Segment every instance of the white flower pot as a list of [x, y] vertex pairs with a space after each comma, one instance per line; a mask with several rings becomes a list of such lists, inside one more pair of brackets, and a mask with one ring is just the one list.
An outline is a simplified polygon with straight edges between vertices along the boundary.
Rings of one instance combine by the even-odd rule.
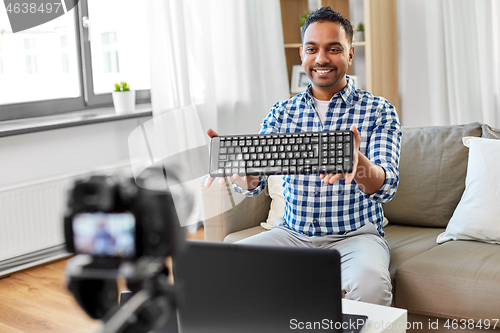
[[358, 42], [363, 42], [364, 40], [364, 31], [356, 31], [355, 36], [355, 41]]
[[120, 115], [130, 113], [135, 111], [135, 91], [124, 91], [116, 92], [116, 91], [112, 93], [113, 102], [116, 114]]

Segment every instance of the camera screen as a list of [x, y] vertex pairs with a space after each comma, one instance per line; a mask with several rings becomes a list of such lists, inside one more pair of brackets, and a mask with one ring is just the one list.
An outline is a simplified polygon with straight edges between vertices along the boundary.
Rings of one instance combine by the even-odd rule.
[[96, 213], [81, 213], [76, 215], [73, 219], [73, 228], [74, 248], [76, 253], [81, 253], [90, 254], [98, 256], [109, 256], [126, 258], [130, 258], [136, 256], [136, 247], [135, 243], [136, 229], [136, 223], [134, 215], [130, 212], [110, 213], [98, 212]]

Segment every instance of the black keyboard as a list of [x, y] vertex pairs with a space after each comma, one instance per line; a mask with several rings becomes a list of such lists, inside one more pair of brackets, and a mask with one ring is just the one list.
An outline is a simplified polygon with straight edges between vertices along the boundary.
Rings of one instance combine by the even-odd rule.
[[331, 131], [327, 132], [307, 132], [251, 135], [218, 136], [211, 139], [209, 174], [213, 177], [231, 176], [236, 173], [241, 176], [270, 175], [347, 173], [352, 172], [354, 149], [354, 140], [352, 131]]

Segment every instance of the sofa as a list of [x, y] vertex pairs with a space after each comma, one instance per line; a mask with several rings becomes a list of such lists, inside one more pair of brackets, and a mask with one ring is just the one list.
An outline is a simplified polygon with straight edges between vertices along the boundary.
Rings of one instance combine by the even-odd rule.
[[[475, 175], [482, 178], [483, 185], [470, 174], [469, 148], [464, 145], [466, 137], [483, 138], [476, 141], [472, 138], [466, 142], [490, 143], [499, 144], [500, 131], [485, 124], [473, 123], [468, 125], [403, 128], [400, 164], [400, 179], [397, 193], [393, 200], [383, 205], [384, 215], [388, 223], [384, 228], [386, 238], [391, 248], [390, 272], [393, 285], [393, 306], [408, 310], [408, 332], [417, 331], [447, 332], [457, 330], [484, 333], [486, 326], [500, 328], [500, 303], [500, 214], [487, 216], [489, 212], [497, 214], [500, 204], [500, 181], [485, 187], [484, 182], [500, 179], [500, 161], [495, 163], [480, 161], [474, 165]], [[284, 205], [280, 176], [272, 176], [265, 192], [255, 197], [245, 197], [234, 192], [229, 184], [214, 184], [209, 188], [202, 187], [203, 210], [205, 214], [204, 229], [206, 240], [233, 242], [267, 230], [277, 218], [282, 215]], [[473, 191], [475, 185], [489, 190], [485, 197]], [[482, 168], [488, 163], [489, 171], [476, 171]], [[484, 158], [494, 158], [495, 151]], [[497, 178], [491, 176], [496, 170]]]

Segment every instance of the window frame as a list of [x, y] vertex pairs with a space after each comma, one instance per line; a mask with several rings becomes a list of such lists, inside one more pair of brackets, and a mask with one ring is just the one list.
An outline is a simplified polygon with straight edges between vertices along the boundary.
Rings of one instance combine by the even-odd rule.
[[[113, 107], [112, 93], [98, 94], [97, 96], [94, 92], [90, 43], [88, 36], [89, 29], [83, 27], [83, 17], [89, 17], [87, 0], [80, 0], [73, 10], [75, 22], [77, 65], [80, 88], [80, 96], [72, 98], [65, 98], [8, 104], [0, 105], [0, 121], [12, 120], [54, 115], [100, 108]], [[136, 90], [136, 104], [151, 103], [151, 97], [150, 90]]]

